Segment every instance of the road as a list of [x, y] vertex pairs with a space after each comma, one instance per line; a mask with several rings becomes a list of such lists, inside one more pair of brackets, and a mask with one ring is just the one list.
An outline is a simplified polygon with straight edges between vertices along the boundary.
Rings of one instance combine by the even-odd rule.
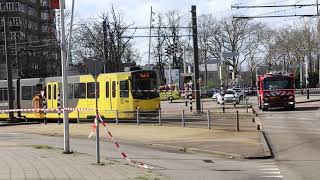
[[[223, 159], [221, 158], [198, 154], [191, 154], [152, 149], [150, 147], [127, 143], [121, 145], [123, 151], [127, 153], [132, 159], [149, 164], [155, 167], [154, 172], [163, 174], [173, 179], [190, 180], [207, 179], [236, 180], [275, 179], [269, 174], [275, 172], [274, 168], [277, 168], [273, 160], [245, 160]], [[6, 133], [0, 131], [0, 141], [16, 143], [26, 145], [48, 145], [57, 148], [63, 148], [63, 137], [52, 137], [37, 135], [18, 133]], [[72, 144], [71, 149], [78, 152], [94, 155], [95, 151], [95, 143], [93, 140], [72, 138], [70, 142]], [[102, 160], [108, 158], [123, 161], [118, 151], [114, 148], [113, 144], [110, 144], [105, 138], [101, 143], [101, 148]], [[92, 162], [94, 162], [95, 158], [92, 158]]]
[[263, 112], [261, 114], [261, 121], [263, 129], [267, 137], [274, 154], [274, 158], [280, 172], [284, 179], [293, 180], [306, 180], [304, 179], [313, 180], [311, 179], [318, 180], [320, 176], [320, 128], [319, 115], [320, 111], [318, 110], [319, 102], [309, 103], [297, 104], [295, 111], [274, 110]]

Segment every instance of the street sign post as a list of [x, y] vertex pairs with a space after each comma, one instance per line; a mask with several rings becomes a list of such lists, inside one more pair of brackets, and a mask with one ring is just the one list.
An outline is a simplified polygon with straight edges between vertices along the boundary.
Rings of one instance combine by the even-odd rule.
[[85, 63], [89, 73], [92, 74], [93, 77], [95, 81], [95, 100], [96, 116], [96, 120], [95, 118], [96, 124], [96, 163], [99, 164], [100, 162], [100, 151], [99, 134], [99, 126], [98, 109], [97, 92], [97, 80], [98, 76], [102, 69], [104, 67], [102, 62], [97, 60], [87, 59], [83, 61], [85, 62]]

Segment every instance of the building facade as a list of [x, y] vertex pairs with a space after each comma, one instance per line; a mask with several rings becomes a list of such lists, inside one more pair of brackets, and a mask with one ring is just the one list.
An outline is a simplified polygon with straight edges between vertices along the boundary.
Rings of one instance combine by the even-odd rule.
[[[0, 79], [6, 79], [5, 37], [7, 38], [8, 54], [8, 61], [12, 68], [14, 78], [20, 77], [21, 78], [46, 77], [60, 75], [60, 51], [57, 39], [55, 16], [55, 10], [50, 7], [50, 0], [2, 0], [0, 3], [0, 16], [1, 20], [0, 37]], [[5, 25], [7, 26], [8, 33], [5, 33], [4, 29]]]

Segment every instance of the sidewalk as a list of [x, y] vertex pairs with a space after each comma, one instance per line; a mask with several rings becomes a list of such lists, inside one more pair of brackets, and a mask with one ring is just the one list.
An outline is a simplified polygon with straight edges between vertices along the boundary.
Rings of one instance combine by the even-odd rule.
[[[262, 157], [266, 156], [266, 148], [261, 136], [261, 132], [257, 131], [241, 131], [239, 132], [227, 130], [210, 130], [202, 128], [172, 127], [149, 125], [126, 125], [122, 124], [118, 125], [112, 124], [108, 124], [114, 137], [122, 143], [149, 145], [149, 146], [166, 150], [171, 150], [202, 153], [231, 158], [243, 158]], [[14, 132], [29, 133], [53, 136], [63, 136], [63, 125], [51, 124], [46, 125], [42, 124], [36, 125], [28, 125], [0, 127], [0, 131], [5, 132]], [[88, 138], [88, 136], [92, 130], [91, 124], [70, 124], [70, 133], [72, 137]], [[101, 128], [101, 136], [106, 136], [105, 130]]]
[[301, 96], [303, 95], [296, 95], [295, 99], [297, 104], [302, 103], [315, 102], [320, 101], [320, 95], [310, 95], [308, 100], [306, 95]]
[[113, 160], [102, 160], [103, 165], [92, 164], [94, 157], [89, 155], [78, 153], [74, 153], [70, 155], [63, 154], [60, 149], [54, 149], [44, 145], [34, 146], [26, 146], [19, 144], [9, 143], [2, 140], [0, 142], [0, 179], [14, 179], [12, 180], [33, 179], [75, 179], [80, 180], [85, 179], [89, 180], [104, 179], [114, 180], [133, 179], [162, 179], [165, 177], [156, 176], [144, 169], [138, 168]]

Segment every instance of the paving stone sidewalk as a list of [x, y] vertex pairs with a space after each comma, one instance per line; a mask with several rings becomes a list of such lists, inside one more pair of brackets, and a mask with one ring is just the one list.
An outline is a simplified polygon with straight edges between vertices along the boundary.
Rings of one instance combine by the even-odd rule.
[[70, 179], [81, 180], [94, 180], [99, 179], [108, 180], [143, 179], [163, 179], [163, 177], [155, 175], [143, 169], [131, 166], [115, 160], [101, 160], [105, 165], [97, 165], [92, 163], [94, 158], [92, 156], [80, 153], [67, 154], [63, 154], [60, 149], [54, 149], [47, 146], [24, 146], [19, 144], [9, 143], [4, 141], [0, 141], [0, 180], [21, 180], [30, 179], [35, 180], [39, 179], [52, 180], [66, 180]]

